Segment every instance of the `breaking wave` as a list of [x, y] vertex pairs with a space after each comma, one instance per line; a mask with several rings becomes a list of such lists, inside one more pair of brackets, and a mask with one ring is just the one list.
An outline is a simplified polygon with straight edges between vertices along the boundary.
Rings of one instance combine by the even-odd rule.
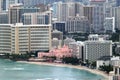
[[19, 68], [16, 67], [12, 68], [4, 68], [4, 70], [24, 70], [24, 68]]
[[60, 80], [58, 79], [48, 78], [45, 78], [41, 79], [35, 79], [38, 80]]

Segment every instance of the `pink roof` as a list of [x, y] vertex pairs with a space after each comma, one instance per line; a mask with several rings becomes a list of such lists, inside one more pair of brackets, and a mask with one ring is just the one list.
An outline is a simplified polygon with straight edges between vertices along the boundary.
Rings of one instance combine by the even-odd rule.
[[40, 52], [38, 53], [38, 57], [41, 58], [44, 56], [55, 56], [59, 58], [63, 57], [64, 56], [72, 56], [72, 49], [69, 49], [67, 45], [66, 47], [65, 44], [62, 48], [58, 48], [57, 50], [57, 48], [52, 50], [48, 53]]

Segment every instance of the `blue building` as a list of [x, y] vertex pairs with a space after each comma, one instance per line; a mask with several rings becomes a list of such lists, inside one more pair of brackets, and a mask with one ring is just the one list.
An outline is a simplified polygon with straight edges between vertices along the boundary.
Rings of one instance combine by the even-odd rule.
[[34, 6], [38, 4], [45, 3], [47, 1], [45, 0], [19, 0], [19, 3], [21, 3], [25, 6]]
[[120, 6], [120, 0], [116, 0], [116, 6]]
[[1, 12], [0, 15], [0, 24], [8, 24], [8, 13], [6, 12]]
[[18, 2], [18, 0], [0, 0], [1, 8], [2, 11], [7, 11], [10, 5], [13, 4], [17, 4]]
[[62, 32], [65, 33], [65, 22], [54, 22], [53, 25], [53, 30], [57, 29], [57, 30]]

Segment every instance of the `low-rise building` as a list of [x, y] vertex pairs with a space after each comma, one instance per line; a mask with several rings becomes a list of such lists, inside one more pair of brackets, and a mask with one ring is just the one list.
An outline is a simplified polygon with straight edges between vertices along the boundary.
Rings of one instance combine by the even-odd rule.
[[84, 43], [80, 41], [76, 41], [78, 42], [73, 42], [69, 43], [69, 48], [73, 50], [72, 52], [74, 56], [75, 55], [79, 58], [83, 60], [83, 54], [84, 52], [83, 51]]
[[52, 48], [55, 48], [62, 47], [62, 43], [63, 41], [62, 40], [58, 40], [58, 38], [53, 38], [52, 41]]
[[59, 31], [56, 29], [52, 31], [52, 39], [55, 38], [57, 38], [59, 40], [63, 40], [63, 32]]
[[38, 52], [38, 58], [43, 58], [44, 56], [51, 57], [55, 56], [55, 57], [59, 59], [64, 57], [68, 57], [72, 56], [72, 49], [71, 49], [67, 46], [64, 45], [62, 48], [57, 48], [52, 50], [47, 53], [43, 52]]
[[55, 30], [52, 31], [52, 48], [62, 47], [63, 45], [63, 32], [59, 31], [55, 29]]
[[67, 37], [64, 41], [64, 45], [70, 46], [69, 45], [69, 43], [74, 42], [75, 42], [75, 40], [71, 38], [69, 38]]
[[114, 43], [115, 53], [115, 54], [120, 55], [120, 42], [114, 42], [113, 45]]
[[116, 56], [111, 57], [113, 56], [104, 56], [100, 58], [96, 61], [97, 66], [96, 67], [98, 70], [100, 66], [106, 65], [119, 66], [120, 64], [120, 57], [118, 56], [114, 57]]
[[109, 80], [120, 80], [120, 65], [118, 66], [113, 66], [113, 72], [112, 70], [109, 74]]
[[106, 65], [110, 65], [110, 63], [111, 57], [109, 56], [104, 56], [100, 58], [96, 61], [96, 68], [99, 69], [100, 67], [101, 66]]

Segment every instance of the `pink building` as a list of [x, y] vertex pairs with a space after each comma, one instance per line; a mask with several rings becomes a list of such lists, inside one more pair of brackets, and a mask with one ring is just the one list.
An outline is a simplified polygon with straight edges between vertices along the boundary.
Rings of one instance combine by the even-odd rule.
[[38, 58], [42, 58], [44, 56], [48, 56], [48, 57], [52, 56], [56, 56], [58, 58], [62, 58], [64, 55], [64, 57], [68, 57], [72, 56], [72, 49], [71, 49], [67, 46], [64, 45], [62, 48], [57, 48], [50, 51], [48, 52], [50, 53], [40, 52], [38, 54]]

